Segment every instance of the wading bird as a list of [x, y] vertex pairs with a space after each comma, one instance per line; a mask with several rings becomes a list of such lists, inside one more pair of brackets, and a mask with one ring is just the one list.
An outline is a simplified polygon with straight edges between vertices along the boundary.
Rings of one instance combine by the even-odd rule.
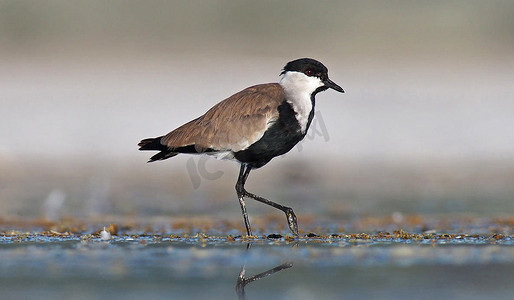
[[330, 88], [338, 92], [345, 93], [341, 87], [329, 79], [327, 69], [321, 62], [308, 58], [302, 58], [287, 63], [283, 69], [279, 83], [260, 84], [245, 89], [216, 104], [203, 115], [177, 128], [166, 135], [142, 140], [139, 144], [139, 150], [154, 150], [160, 152], [151, 157], [149, 162], [167, 159], [181, 153], [210, 155], [220, 159], [234, 160], [241, 164], [239, 175], [235, 188], [240, 204], [247, 234], [252, 235], [244, 198], [248, 197], [281, 210], [286, 214], [288, 225], [293, 235], [298, 236], [298, 229], [296, 216], [292, 209], [248, 192], [244, 186], [251, 170], [264, 166], [275, 157], [286, 153], [305, 137], [314, 115], [315, 95]]

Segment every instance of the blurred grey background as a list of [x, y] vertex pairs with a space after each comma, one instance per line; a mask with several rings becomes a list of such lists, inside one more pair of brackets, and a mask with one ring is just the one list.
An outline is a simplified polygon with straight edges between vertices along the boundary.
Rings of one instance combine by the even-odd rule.
[[[218, 1], [0, 1], [0, 218], [45, 218], [53, 220], [68, 216], [85, 218], [97, 215], [169, 216], [187, 214], [240, 217], [234, 187], [239, 166], [233, 163], [182, 156], [164, 162], [145, 164], [151, 153], [137, 152], [137, 143], [143, 138], [159, 136], [198, 116], [219, 101], [248, 86], [259, 83], [276, 82], [284, 63], [303, 56], [320, 60], [329, 68], [331, 78], [345, 89], [345, 95], [329, 91], [317, 96], [317, 126], [300, 146], [250, 176], [248, 190], [295, 208], [298, 215], [339, 218], [392, 213], [437, 214], [512, 215], [514, 206], [514, 2], [508, 1]], [[259, 204], [249, 204], [250, 215], [276, 212]]]

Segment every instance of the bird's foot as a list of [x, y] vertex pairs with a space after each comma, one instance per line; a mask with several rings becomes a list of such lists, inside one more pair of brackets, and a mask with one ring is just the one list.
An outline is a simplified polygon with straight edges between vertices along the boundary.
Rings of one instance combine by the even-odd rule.
[[285, 211], [286, 216], [289, 228], [295, 237], [298, 237], [299, 235], [298, 230], [297, 219], [295, 214], [292, 208], [287, 208]]

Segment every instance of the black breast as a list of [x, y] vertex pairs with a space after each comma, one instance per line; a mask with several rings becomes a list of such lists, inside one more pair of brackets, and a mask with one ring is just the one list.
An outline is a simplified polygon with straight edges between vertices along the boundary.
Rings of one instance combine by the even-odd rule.
[[265, 133], [262, 138], [244, 150], [234, 153], [235, 158], [243, 163], [247, 163], [253, 168], [258, 168], [263, 166], [275, 157], [286, 153], [292, 149], [297, 143], [303, 139], [314, 115], [314, 105], [310, 114], [306, 130], [303, 134], [301, 128], [295, 116], [295, 113], [292, 107], [288, 102], [285, 101], [277, 108], [279, 112], [279, 117], [276, 121]]

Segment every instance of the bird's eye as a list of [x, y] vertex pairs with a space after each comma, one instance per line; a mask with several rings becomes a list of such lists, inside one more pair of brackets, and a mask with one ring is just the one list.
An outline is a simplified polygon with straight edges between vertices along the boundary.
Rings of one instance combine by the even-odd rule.
[[308, 77], [309, 75], [309, 77], [314, 75], [314, 72], [311, 70], [307, 70], [304, 72]]

